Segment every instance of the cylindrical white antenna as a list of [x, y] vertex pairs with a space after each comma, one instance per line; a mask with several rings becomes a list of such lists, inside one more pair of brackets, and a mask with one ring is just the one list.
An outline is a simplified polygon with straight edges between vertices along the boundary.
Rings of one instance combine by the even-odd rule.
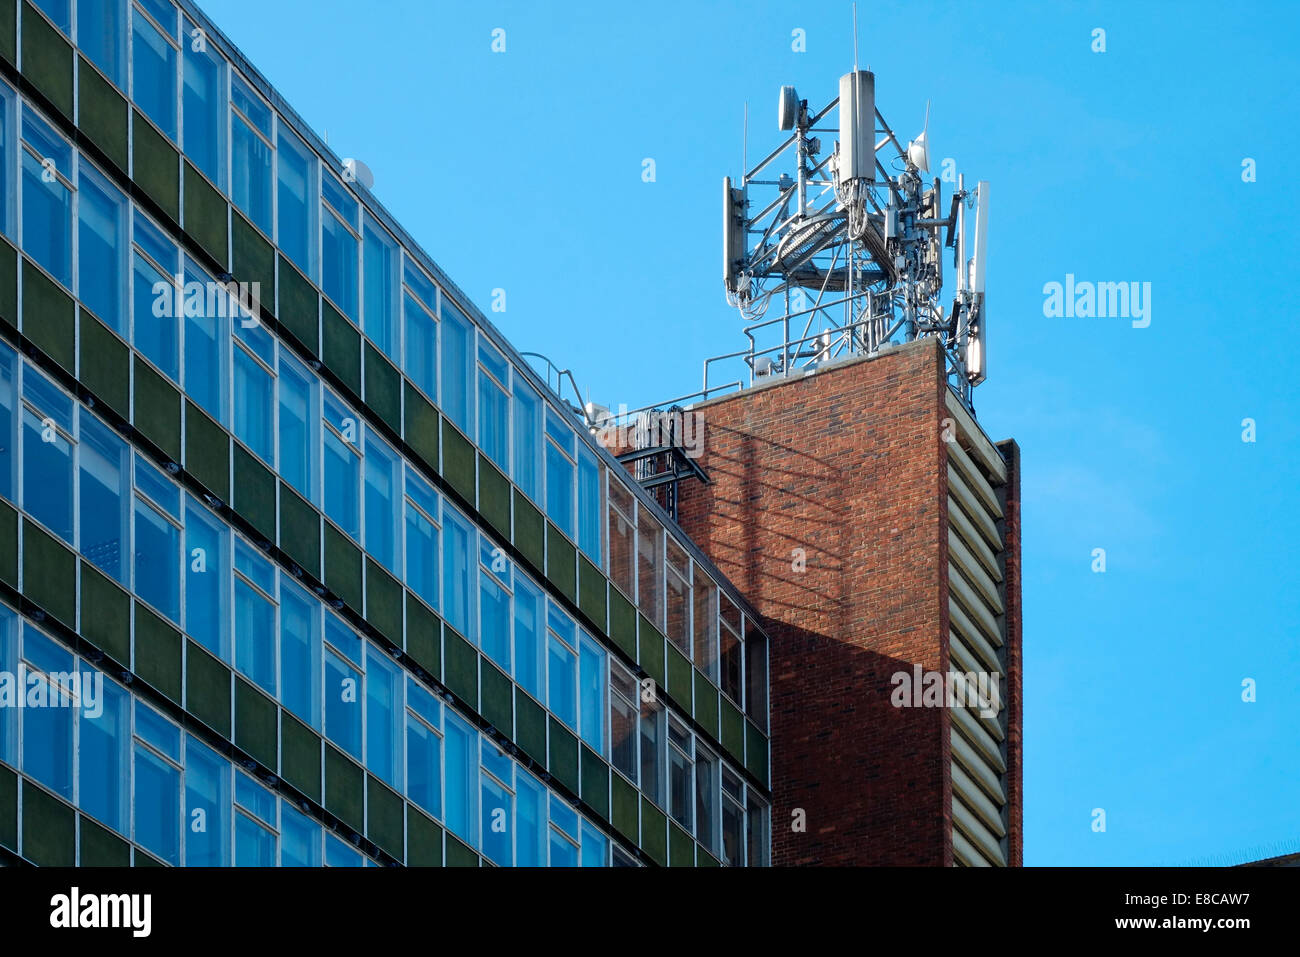
[[874, 183], [876, 162], [874, 140], [875, 126], [874, 75], [868, 71], [855, 71], [841, 77], [839, 87], [839, 109], [840, 131], [838, 171], [841, 183], [858, 179]]
[[853, 23], [853, 31], [854, 63], [853, 70], [856, 74], [858, 70], [858, 34], [856, 10], [856, 3], [852, 3]]

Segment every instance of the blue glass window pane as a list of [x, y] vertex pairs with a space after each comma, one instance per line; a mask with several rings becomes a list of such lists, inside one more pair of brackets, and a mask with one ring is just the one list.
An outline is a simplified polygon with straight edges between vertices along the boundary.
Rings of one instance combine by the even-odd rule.
[[579, 834], [578, 829], [579, 818], [576, 812], [553, 793], [550, 797], [550, 822], [576, 840]]
[[447, 507], [444, 511], [443, 540], [444, 545], [443, 568], [443, 610], [446, 621], [462, 635], [472, 640], [475, 633], [471, 621], [472, 604], [476, 581], [477, 565], [472, 549], [475, 538], [472, 528], [453, 510]]
[[232, 76], [232, 103], [243, 115], [233, 114], [231, 118], [232, 158], [231, 197], [252, 222], [270, 236], [272, 228], [272, 176], [271, 115], [268, 107], [236, 76]]
[[177, 8], [167, 0], [139, 0], [139, 2], [168, 36], [172, 36], [176, 31]]
[[178, 488], [166, 479], [161, 471], [147, 461], [138, 451], [134, 456], [136, 465], [135, 482], [137, 488], [168, 514], [179, 520], [180, 492]]
[[14, 470], [17, 458], [18, 434], [15, 413], [17, 398], [16, 365], [18, 361], [14, 351], [0, 344], [0, 495], [16, 503], [17, 497], [14, 493]]
[[271, 374], [259, 363], [241, 348], [235, 348], [234, 353], [234, 433], [240, 440], [269, 465], [274, 465], [273, 436], [273, 382]]
[[20, 457], [23, 473], [23, 505], [26, 511], [69, 544], [73, 543], [73, 485], [71, 444], [50, 417], [39, 418], [29, 409], [23, 409], [23, 453]]
[[78, 30], [77, 45], [102, 72], [114, 83], [120, 87], [125, 87], [123, 70], [126, 15], [126, 2], [122, 0], [77, 0]]
[[313, 235], [311, 230], [314, 201], [313, 189], [315, 157], [296, 135], [290, 132], [281, 124], [278, 136], [278, 160], [277, 164], [278, 194], [278, 246], [309, 278], [313, 278], [311, 255]]
[[135, 503], [135, 589], [138, 595], [171, 620], [179, 624], [179, 530], [151, 506], [138, 499]]
[[133, 216], [133, 240], [162, 270], [165, 277], [170, 278], [177, 268], [178, 251], [174, 242], [158, 227], [136, 209]]
[[510, 649], [511, 644], [510, 625], [510, 595], [486, 569], [480, 569], [480, 644], [483, 649], [507, 674], [511, 674]]
[[159, 713], [138, 699], [135, 699], [135, 732], [137, 736], [174, 761], [180, 762], [181, 735], [178, 727], [162, 717]]
[[513, 797], [501, 785], [484, 774], [482, 778], [481, 821], [484, 854], [499, 866], [510, 866], [512, 862]]
[[[355, 235], [330, 212], [322, 212], [322, 289], [346, 317], [355, 322], [357, 315], [357, 297], [358, 245]], [[325, 183], [331, 179], [325, 176]]]
[[185, 838], [186, 866], [229, 866], [231, 857], [229, 832], [231, 767], [228, 761], [192, 737], [187, 737], [185, 778], [186, 808]]
[[273, 696], [276, 696], [275, 647], [275, 608], [269, 601], [246, 582], [237, 578], [235, 584], [235, 662], [237, 669]]
[[400, 577], [401, 570], [398, 558], [398, 546], [400, 542], [400, 475], [401, 461], [393, 451], [372, 432], [367, 431], [365, 465], [365, 549], [389, 571]]
[[[229, 337], [227, 311], [222, 303], [217, 309], [185, 309], [185, 390], [187, 395], [221, 424], [226, 424], [227, 419], [224, 395], [226, 380], [225, 370], [226, 344]], [[202, 283], [205, 289], [215, 288], [206, 284], [214, 282], [187, 258], [185, 268], [185, 284]]]
[[437, 310], [436, 287], [414, 263], [408, 258], [404, 265], [404, 281], [417, 298], [432, 312]]
[[322, 830], [320, 825], [291, 806], [287, 800], [282, 800], [280, 809], [281, 819], [281, 838], [280, 867], [319, 867], [322, 863]]
[[114, 682], [105, 680], [103, 674], [87, 666], [82, 666], [83, 690], [89, 680], [97, 690], [94, 703], [87, 696], [83, 702], [79, 734], [78, 761], [79, 804], [82, 810], [121, 833], [127, 833], [127, 812], [129, 801], [130, 698], [126, 690]]
[[363, 235], [363, 266], [365, 293], [363, 320], [365, 333], [379, 349], [396, 362], [400, 356], [398, 299], [398, 274], [399, 258], [397, 245], [388, 234], [371, 221], [367, 215]]
[[80, 516], [81, 552], [88, 560], [117, 581], [126, 584], [126, 544], [129, 540], [127, 499], [127, 445], [116, 433], [83, 409], [80, 416]]
[[325, 841], [325, 867], [363, 867], [363, 859], [360, 854], [332, 835], [327, 833]]
[[360, 701], [362, 685], [360, 672], [328, 649], [325, 653], [325, 731], [328, 738], [358, 761], [362, 760], [362, 707]]
[[123, 298], [125, 270], [127, 217], [125, 197], [83, 161], [79, 176], [79, 253], [78, 286], [80, 300], [112, 329], [125, 337]]
[[598, 568], [602, 567], [601, 554], [601, 519], [603, 515], [599, 467], [594, 455], [585, 446], [581, 446], [578, 458], [578, 543], [581, 548]]
[[581, 867], [605, 867], [607, 860], [607, 840], [603, 834], [591, 824], [584, 820], [582, 824]]
[[513, 470], [514, 479], [519, 488], [536, 501], [541, 501], [541, 424], [540, 420], [541, 406], [537, 393], [520, 376], [516, 376], [513, 395], [513, 451], [514, 455]]
[[304, 367], [285, 352], [280, 356], [279, 383], [279, 443], [280, 475], [310, 502], [317, 503], [319, 497], [314, 480], [315, 447], [313, 426], [317, 417], [314, 400], [316, 380]]
[[25, 772], [57, 794], [71, 799], [73, 774], [73, 727], [75, 708], [72, 680], [74, 659], [71, 654], [29, 625], [23, 627], [23, 656], [31, 667], [44, 673], [29, 672], [25, 677], [22, 744], [23, 758], [22, 767]]
[[366, 765], [373, 774], [397, 790], [401, 791], [402, 715], [401, 692], [403, 674], [389, 657], [372, 644], [367, 643], [366, 681], [367, 711], [366, 719], [367, 739]]
[[361, 467], [359, 456], [359, 423], [349, 410], [327, 393], [325, 401], [325, 421], [332, 427], [323, 427], [324, 489], [324, 510], [326, 515], [344, 531], [355, 538], [360, 538], [359, 484]]
[[546, 443], [546, 511], [554, 524], [572, 538], [574, 534], [574, 466], [549, 439]]
[[514, 621], [515, 677], [522, 687], [538, 701], [544, 701], [545, 697], [542, 686], [544, 667], [543, 653], [545, 632], [542, 622], [542, 592], [522, 575], [516, 575]]
[[478, 733], [448, 711], [445, 726], [446, 770], [446, 825], [458, 836], [472, 847], [478, 847], [474, 797], [478, 775], [478, 762], [477, 757]]
[[576, 658], [573, 652], [564, 646], [552, 635], [549, 640], [548, 706], [553, 713], [571, 727], [577, 728], [576, 713], [576, 691], [577, 687]]
[[[56, 279], [67, 287], [71, 288], [72, 193], [60, 178], [46, 172], [39, 159], [24, 150], [22, 155], [23, 185], [23, 206], [22, 243], [24, 250]], [[55, 165], [56, 172], [66, 177], [71, 175], [70, 165]], [[56, 161], [55, 156], [46, 156], [47, 160]]]
[[478, 385], [479, 399], [479, 424], [478, 445], [505, 473], [509, 474], [509, 397], [489, 376], [485, 370], [480, 369]]
[[408, 676], [407, 686], [408, 708], [435, 729], [441, 727], [441, 715], [442, 707], [440, 701], [436, 698], [415, 679]]
[[272, 832], [243, 813], [235, 813], [235, 867], [276, 867], [276, 838]]
[[192, 500], [187, 500], [185, 533], [186, 545], [185, 561], [186, 615], [186, 630], [193, 638], [223, 661], [230, 662], [229, 637], [227, 627], [227, 609], [226, 586], [230, 564], [229, 549], [229, 527]]
[[[176, 49], [155, 27], [142, 17], [133, 16], [133, 98], [143, 111], [162, 131], [168, 138], [175, 139], [177, 131]], [[166, 25], [171, 33], [176, 28], [172, 25]]]
[[180, 321], [175, 309], [176, 289], [172, 280], [161, 273], [150, 263], [137, 254], [134, 258], [133, 335], [136, 347], [165, 374], [174, 379], [178, 377], [178, 332]]
[[408, 714], [407, 719], [407, 796], [416, 804], [435, 817], [441, 818], [441, 739], [422, 722]]
[[405, 299], [405, 371], [414, 383], [431, 399], [437, 400], [437, 325], [434, 319], [418, 302], [413, 296], [406, 294]]
[[184, 48], [183, 141], [184, 154], [219, 187], [224, 185], [220, 161], [221, 123], [224, 113], [221, 62], [209, 44], [202, 44], [208, 49], [196, 50], [192, 40], [194, 25], [186, 20], [187, 41]]
[[584, 634], [580, 647], [580, 678], [581, 684], [580, 731], [582, 739], [598, 754], [604, 754], [603, 743], [603, 732], [605, 711], [604, 690], [607, 683], [605, 651]]
[[[438, 530], [424, 513], [418, 511], [409, 501], [406, 505], [406, 584], [433, 608], [438, 608], [437, 583], [438, 557]], [[408, 470], [408, 490], [412, 479]]]
[[445, 413], [468, 435], [474, 435], [472, 412], [473, 344], [474, 338], [473, 328], [465, 317], [449, 302], [444, 300], [442, 307], [441, 405]]
[[180, 827], [180, 772], [138, 743], [135, 747], [134, 798], [134, 836], [136, 841], [152, 854], [168, 864], [179, 865]]
[[235, 799], [239, 805], [265, 823], [273, 827], [276, 825], [277, 797], [262, 785], [244, 773], [235, 776]]
[[301, 588], [286, 581], [281, 588], [281, 678], [282, 700], [285, 706], [315, 730], [320, 728], [321, 647], [320, 640], [320, 603]]
[[550, 867], [578, 867], [578, 849], [574, 845], [567, 841], [552, 828], [550, 834]]
[[325, 175], [322, 179], [322, 194], [325, 201], [330, 204], [343, 220], [355, 229], [357, 218], [358, 205], [357, 201], [347, 189], [333, 176]]
[[[18, 766], [18, 734], [17, 723], [19, 708], [11, 706], [17, 703], [16, 696], [24, 691], [15, 682], [9, 688], [14, 697], [6, 706], [0, 707], [0, 760], [14, 766]], [[18, 667], [18, 628], [20, 619], [14, 611], [0, 603], [0, 672], [9, 675], [16, 675]]]
[[338, 618], [332, 615], [325, 615], [325, 637], [327, 642], [355, 665], [360, 666], [362, 662], [362, 640], [355, 632]]
[[546, 866], [545, 838], [547, 829], [545, 820], [546, 792], [542, 785], [522, 769], [518, 769], [516, 776], [517, 784], [516, 835], [516, 866], [525, 867]]

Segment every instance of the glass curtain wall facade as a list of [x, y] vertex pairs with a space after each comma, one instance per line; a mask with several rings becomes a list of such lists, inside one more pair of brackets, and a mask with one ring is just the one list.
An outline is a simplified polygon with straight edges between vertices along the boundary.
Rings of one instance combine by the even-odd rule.
[[194, 6], [164, 0], [0, 2], [0, 577], [0, 853], [41, 864], [574, 866], [768, 864], [770, 843], [767, 642], [749, 607], [400, 227]]

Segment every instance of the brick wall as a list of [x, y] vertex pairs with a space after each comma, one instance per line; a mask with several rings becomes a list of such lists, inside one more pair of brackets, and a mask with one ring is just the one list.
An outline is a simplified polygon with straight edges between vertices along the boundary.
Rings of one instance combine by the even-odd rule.
[[[944, 709], [892, 707], [890, 676], [918, 664], [925, 670], [947, 671], [947, 471], [941, 436], [944, 386], [942, 356], [934, 340], [920, 340], [879, 355], [701, 405], [706, 424], [703, 464], [714, 484], [682, 483], [681, 525], [757, 608], [772, 639], [773, 863], [780, 865], [948, 865], [952, 863], [948, 714]], [[791, 830], [796, 808], [806, 813], [806, 832]], [[797, 570], [800, 548], [807, 568]]]

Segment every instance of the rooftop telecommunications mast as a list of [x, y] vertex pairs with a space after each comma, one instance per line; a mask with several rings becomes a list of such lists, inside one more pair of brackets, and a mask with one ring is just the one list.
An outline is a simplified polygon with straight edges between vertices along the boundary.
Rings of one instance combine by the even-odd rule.
[[[846, 355], [871, 355], [888, 343], [938, 337], [945, 352], [948, 380], [965, 405], [972, 407], [972, 389], [985, 379], [985, 269], [987, 254], [988, 182], [967, 189], [961, 175], [945, 212], [940, 178], [922, 179], [929, 171], [928, 112], [922, 132], [904, 148], [875, 105], [875, 75], [856, 67], [839, 79], [839, 96], [814, 113], [791, 85], [780, 88], [777, 125], [790, 136], [735, 183], [728, 176], [723, 183], [723, 275], [727, 301], [741, 312], [750, 348], [743, 354], [752, 376], [787, 375], [796, 369]], [[950, 307], [942, 302], [944, 248], [950, 249], [956, 276]], [[838, 106], [838, 128], [819, 126]], [[839, 134], [828, 153], [817, 134]], [[793, 173], [774, 174], [778, 161], [793, 162]]]

